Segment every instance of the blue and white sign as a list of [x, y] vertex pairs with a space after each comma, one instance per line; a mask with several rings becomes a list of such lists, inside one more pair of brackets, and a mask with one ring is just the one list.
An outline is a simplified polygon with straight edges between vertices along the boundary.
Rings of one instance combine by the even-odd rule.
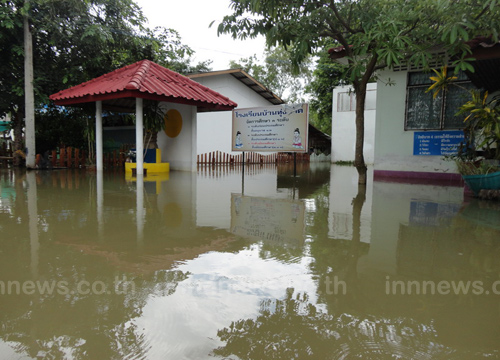
[[456, 130], [452, 131], [436, 131], [414, 132], [414, 144], [413, 155], [434, 156], [439, 156], [456, 155], [459, 147], [460, 143], [464, 141], [464, 133], [460, 130]]

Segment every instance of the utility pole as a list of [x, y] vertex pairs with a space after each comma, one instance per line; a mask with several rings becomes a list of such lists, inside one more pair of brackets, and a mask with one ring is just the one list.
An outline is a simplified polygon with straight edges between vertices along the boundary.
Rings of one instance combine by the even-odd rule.
[[[36, 146], [35, 141], [35, 122], [34, 109], [33, 64], [33, 51], [32, 36], [30, 28], [28, 13], [24, 15], [24, 46], [25, 60], [24, 64], [25, 80], [25, 138], [27, 151], [26, 158], [26, 167], [29, 169], [35, 169]], [[30, 11], [29, 0], [26, 0], [28, 12]]]

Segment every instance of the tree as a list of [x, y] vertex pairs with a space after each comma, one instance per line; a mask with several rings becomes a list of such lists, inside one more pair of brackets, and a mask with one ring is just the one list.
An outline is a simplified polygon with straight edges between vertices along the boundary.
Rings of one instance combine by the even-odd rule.
[[[91, 0], [87, 1], [75, 0], [31, 0], [25, 4], [25, 0], [0, 0], [0, 45], [2, 50], [0, 57], [0, 88], [2, 92], [0, 99], [0, 116], [10, 112], [13, 120], [16, 141], [15, 150], [24, 150], [22, 142], [22, 131], [24, 119], [24, 85], [23, 16], [27, 15], [33, 39], [35, 108], [43, 113], [46, 106], [51, 106], [48, 99], [49, 95], [63, 89], [83, 82], [142, 59], [147, 59], [176, 70], [191, 70], [190, 60], [194, 50], [182, 44], [178, 33], [174, 30], [159, 27], [152, 30], [145, 27], [145, 19], [140, 8], [131, 0]], [[206, 69], [210, 63], [201, 63], [195, 68]], [[44, 114], [57, 114], [59, 110], [51, 111]], [[46, 126], [43, 131], [51, 131]]]
[[311, 95], [310, 106], [311, 106], [310, 121], [313, 125], [324, 133], [331, 134], [332, 130], [332, 125], [333, 89], [340, 84], [342, 77], [341, 65], [330, 58], [327, 49], [332, 46], [325, 46], [323, 50], [319, 52], [316, 67], [312, 75], [312, 79], [306, 87], [306, 92]]
[[443, 0], [261, 0], [231, 0], [233, 14], [225, 16], [218, 27], [218, 33], [229, 33], [235, 38], [243, 39], [261, 34], [265, 35], [268, 46], [279, 44], [287, 47], [294, 43], [292, 60], [297, 64], [324, 44], [325, 39], [336, 43], [342, 52], [347, 63], [344, 74], [352, 84], [357, 98], [356, 121], [355, 165], [358, 171], [360, 184], [365, 184], [367, 171], [363, 154], [364, 128], [364, 111], [367, 83], [376, 76], [377, 71], [406, 61], [427, 67], [435, 49], [439, 47], [455, 57], [456, 70], [473, 69], [468, 62], [469, 47], [465, 42], [478, 35], [492, 36], [497, 42], [500, 22], [500, 7], [497, 0], [465, 0], [461, 1]]
[[291, 57], [291, 52], [286, 50], [282, 45], [264, 50], [264, 60], [262, 64], [258, 62], [256, 55], [246, 58], [240, 59], [239, 62], [231, 61], [230, 68], [242, 68], [287, 103], [305, 102], [305, 95], [304, 88], [311, 80], [312, 72], [310, 68], [312, 61], [310, 56], [302, 62], [299, 67], [293, 67], [293, 63]]

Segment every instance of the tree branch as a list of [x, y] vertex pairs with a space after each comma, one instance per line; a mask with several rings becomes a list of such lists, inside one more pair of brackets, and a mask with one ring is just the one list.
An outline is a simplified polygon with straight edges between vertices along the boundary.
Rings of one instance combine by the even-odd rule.
[[363, 75], [362, 80], [363, 84], [367, 84], [374, 72], [377, 67], [378, 57], [378, 55], [374, 52], [372, 57], [368, 63], [365, 73]]
[[335, 3], [335, 0], [330, 0], [330, 6], [329, 6], [332, 10], [334, 12], [335, 16], [342, 26], [349, 32], [353, 34], [358, 32], [360, 31], [356, 31], [350, 27], [350, 25], [341, 17], [337, 7]]

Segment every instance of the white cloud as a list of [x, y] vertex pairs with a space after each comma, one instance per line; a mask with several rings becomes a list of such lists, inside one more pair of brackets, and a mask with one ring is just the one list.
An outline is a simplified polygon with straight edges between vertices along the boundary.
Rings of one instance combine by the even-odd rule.
[[[134, 0], [142, 8], [144, 15], [148, 18], [150, 27], [161, 26], [174, 29], [179, 32], [183, 43], [192, 48], [196, 53], [194, 57], [195, 62], [207, 60], [212, 60], [212, 66], [214, 70], [228, 69], [230, 60], [237, 60], [251, 56], [255, 53], [260, 60], [264, 51], [265, 41], [263, 37], [243, 41], [239, 40], [234, 40], [228, 35], [217, 36], [217, 26], [224, 16], [232, 13], [229, 0], [168, 0], [164, 1], [152, 0]], [[215, 20], [214, 25], [209, 28], [210, 23]]]

